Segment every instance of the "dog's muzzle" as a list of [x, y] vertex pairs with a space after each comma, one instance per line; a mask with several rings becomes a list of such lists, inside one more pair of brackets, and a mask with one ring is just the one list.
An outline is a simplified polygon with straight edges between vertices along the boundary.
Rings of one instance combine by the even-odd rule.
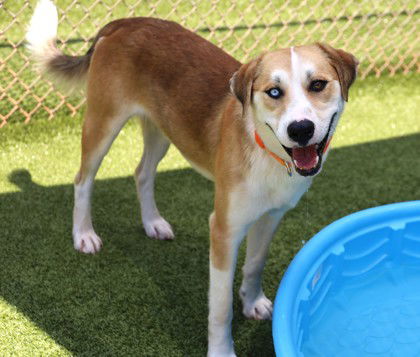
[[[295, 122], [289, 125], [288, 130], [288, 134], [294, 141], [298, 142], [301, 146], [290, 148], [281, 144], [291, 158], [296, 171], [300, 176], [314, 176], [320, 171], [322, 164], [322, 158], [328, 147], [330, 134], [337, 112], [335, 112], [331, 118], [327, 132], [321, 142], [307, 146], [304, 145], [312, 138], [314, 130], [313, 123], [307, 119], [299, 122]], [[274, 131], [268, 123], [266, 124], [277, 138]], [[290, 125], [293, 127], [290, 130]]]
[[330, 139], [329, 140], [330, 134], [337, 112], [335, 112], [332, 116], [330, 120], [329, 126], [326, 134], [320, 143], [307, 146], [302, 146], [294, 148], [289, 148], [283, 145], [283, 147], [290, 156], [295, 167], [296, 172], [302, 176], [312, 176], [316, 174], [320, 171], [322, 164], [322, 159], [324, 154], [327, 150]]

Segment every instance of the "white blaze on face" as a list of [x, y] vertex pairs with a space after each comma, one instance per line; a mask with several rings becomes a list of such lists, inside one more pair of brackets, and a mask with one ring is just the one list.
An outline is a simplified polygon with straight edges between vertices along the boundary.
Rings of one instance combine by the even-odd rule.
[[307, 61], [302, 61], [301, 57], [296, 52], [293, 47], [290, 49], [291, 63], [290, 83], [287, 88], [288, 94], [290, 99], [288, 108], [278, 121], [277, 134], [280, 140], [285, 146], [290, 147], [296, 146], [298, 144], [290, 139], [287, 133], [287, 128], [293, 121], [300, 121], [305, 119], [310, 120], [315, 123], [315, 130], [314, 137], [310, 140], [309, 145], [316, 142], [317, 134], [317, 117], [311, 103], [305, 95], [305, 87], [308, 85], [307, 80], [307, 73], [313, 73], [315, 70], [314, 65]]
[[291, 47], [291, 70], [292, 82], [289, 89], [292, 99], [290, 104], [288, 113], [290, 117], [289, 120], [294, 121], [294, 120], [298, 121], [306, 119], [311, 120], [314, 112], [311, 104], [305, 94], [305, 89], [308, 85], [307, 80], [307, 74], [316, 72], [314, 65], [307, 61], [303, 61], [299, 55], [295, 52], [293, 47]]

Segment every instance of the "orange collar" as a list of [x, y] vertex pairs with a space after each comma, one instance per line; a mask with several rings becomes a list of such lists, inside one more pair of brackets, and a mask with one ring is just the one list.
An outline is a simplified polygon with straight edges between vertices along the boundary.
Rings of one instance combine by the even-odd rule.
[[267, 151], [267, 153], [271, 156], [282, 165], [286, 168], [289, 175], [290, 176], [292, 176], [292, 167], [293, 167], [292, 163], [284, 160], [277, 155], [273, 152], [269, 150], [268, 149], [265, 145], [258, 133], [255, 130], [255, 140], [258, 145], [258, 146]]
[[[284, 160], [277, 155], [266, 147], [263, 141], [257, 132], [256, 130], [255, 133], [255, 140], [258, 145], [258, 146], [267, 151], [267, 153], [271, 156], [278, 162], [286, 168], [289, 175], [290, 176], [292, 176], [292, 170], [293, 164], [290, 162]], [[331, 139], [331, 137], [327, 142], [323, 150], [323, 154], [326, 152], [329, 146]]]

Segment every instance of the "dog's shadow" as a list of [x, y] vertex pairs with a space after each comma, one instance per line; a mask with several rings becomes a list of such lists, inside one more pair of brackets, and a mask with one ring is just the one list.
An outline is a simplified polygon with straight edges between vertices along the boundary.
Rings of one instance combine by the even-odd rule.
[[[93, 202], [93, 220], [97, 232], [104, 240], [104, 250], [96, 256], [85, 256], [73, 250], [71, 239], [71, 220], [74, 188], [70, 185], [47, 187], [37, 185], [27, 170], [13, 171], [9, 178], [21, 191], [0, 195], [0, 297], [15, 307], [61, 345], [76, 355], [167, 356], [199, 356], [205, 354], [207, 338], [208, 243], [208, 216], [212, 209], [213, 199], [213, 185], [189, 169], [158, 173], [156, 185], [157, 203], [162, 213], [174, 227], [176, 238], [174, 242], [159, 242], [147, 238], [141, 226], [133, 179], [129, 177], [96, 181]], [[290, 261], [305, 240], [333, 220], [360, 209], [392, 202], [420, 199], [420, 134], [400, 138], [332, 150], [323, 172], [295, 210], [287, 214], [272, 245], [264, 279], [266, 294], [273, 298], [282, 274]], [[271, 326], [269, 322], [249, 321], [243, 318], [237, 293], [240, 275], [236, 274], [233, 331], [237, 353], [241, 356], [270, 356], [274, 354], [271, 339]], [[239, 258], [239, 266], [243, 261], [243, 248]]]

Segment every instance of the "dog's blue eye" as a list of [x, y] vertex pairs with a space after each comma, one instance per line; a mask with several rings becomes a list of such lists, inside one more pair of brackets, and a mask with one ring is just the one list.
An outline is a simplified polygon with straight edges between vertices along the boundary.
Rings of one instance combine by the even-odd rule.
[[277, 88], [272, 88], [266, 91], [266, 92], [271, 98], [276, 99], [280, 98], [283, 94], [283, 91], [279, 88], [275, 87]]

